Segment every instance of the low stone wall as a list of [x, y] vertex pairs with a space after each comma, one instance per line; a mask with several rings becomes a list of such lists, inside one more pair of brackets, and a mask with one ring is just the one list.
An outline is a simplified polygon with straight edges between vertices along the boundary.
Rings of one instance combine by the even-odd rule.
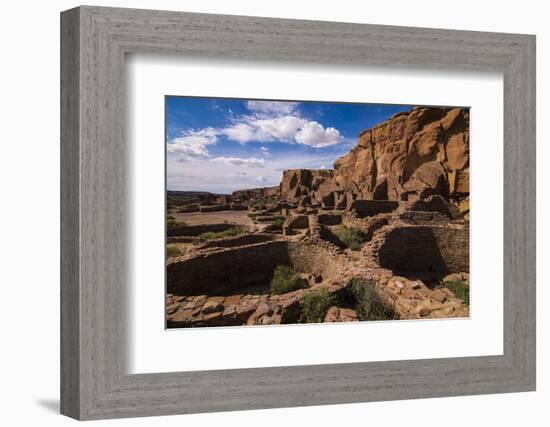
[[271, 234], [245, 234], [241, 236], [210, 240], [201, 245], [199, 249], [207, 248], [222, 247], [228, 248], [248, 245], [271, 241], [277, 237]]
[[269, 285], [276, 267], [280, 265], [292, 265], [298, 272], [319, 274], [323, 277], [337, 277], [343, 273], [337, 263], [333, 252], [319, 245], [300, 242], [292, 242], [281, 240], [276, 240], [267, 242], [203, 253], [187, 258], [180, 257], [167, 264], [167, 292], [176, 295], [229, 295], [251, 286]]
[[438, 273], [443, 275], [454, 272], [469, 272], [469, 226], [420, 226], [400, 226], [389, 231], [385, 237], [385, 242], [378, 248], [378, 260], [381, 267], [389, 269], [395, 273], [420, 272]]
[[389, 222], [387, 218], [383, 216], [379, 216], [377, 217], [372, 217], [364, 220], [364, 225], [361, 226], [364, 236], [364, 241], [367, 242], [371, 241], [374, 235], [378, 230], [387, 225]]
[[318, 221], [320, 224], [327, 225], [338, 225], [342, 223], [342, 215], [332, 214], [319, 214], [318, 217]]
[[458, 219], [462, 218], [462, 217], [458, 208], [452, 204], [443, 199], [440, 195], [434, 195], [422, 200], [418, 200], [406, 204], [405, 209], [409, 211], [415, 211], [432, 212], [439, 213], [448, 217], [452, 219]]
[[243, 200], [258, 199], [275, 198], [279, 196], [280, 192], [280, 186], [272, 186], [274, 187], [252, 188], [254, 189], [239, 190], [232, 193], [233, 200], [238, 199]]
[[305, 229], [309, 228], [309, 220], [307, 215], [293, 215], [289, 217], [288, 217], [285, 222], [283, 226], [284, 228], [293, 229]]
[[170, 244], [177, 243], [192, 243], [196, 244], [201, 242], [204, 240], [203, 239], [193, 236], [171, 236], [166, 238], [166, 243]]
[[428, 225], [436, 223], [449, 223], [449, 217], [445, 214], [438, 212], [411, 211], [410, 211], [406, 211], [398, 215], [399, 219], [403, 221], [411, 224], [424, 225]]
[[288, 253], [291, 265], [299, 272], [320, 274], [325, 279], [329, 277], [342, 277], [346, 265], [344, 262], [338, 263], [337, 256], [334, 252], [318, 244], [313, 243], [295, 242], [288, 242]]
[[363, 218], [383, 213], [388, 213], [392, 212], [397, 209], [399, 205], [397, 201], [375, 200], [353, 200], [349, 206], [349, 210], [355, 213], [358, 218]]
[[195, 205], [191, 206], [181, 206], [177, 208], [177, 212], [182, 213], [200, 212], [200, 207]]
[[270, 214], [266, 215], [259, 215], [254, 218], [253, 219], [254, 222], [261, 223], [270, 223], [275, 221], [278, 220], [284, 221], [286, 219], [284, 216], [278, 215], [273, 215]]
[[239, 228], [239, 226], [234, 224], [213, 224], [193, 225], [181, 227], [167, 229], [167, 237], [180, 236], [197, 236], [203, 233], [208, 232], [219, 232], [224, 231], [230, 229]]
[[333, 233], [331, 229], [326, 226], [322, 225], [321, 224], [318, 231], [319, 235], [319, 238], [339, 248], [340, 249], [345, 249], [346, 245], [342, 242], [338, 236]]
[[232, 205], [231, 203], [231, 210], [248, 210], [248, 206], [244, 204], [237, 204], [233, 203]]
[[269, 284], [272, 278], [274, 269], [279, 265], [291, 265], [286, 241], [273, 241], [235, 248], [225, 249], [219, 251], [201, 254], [190, 258], [178, 260], [167, 264], [167, 292], [177, 295], [227, 295], [244, 288], [264, 284]]

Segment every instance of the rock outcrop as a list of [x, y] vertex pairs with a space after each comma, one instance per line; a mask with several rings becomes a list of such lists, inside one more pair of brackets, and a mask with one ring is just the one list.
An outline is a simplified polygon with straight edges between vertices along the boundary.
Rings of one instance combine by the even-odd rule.
[[279, 198], [290, 203], [302, 206], [318, 206], [340, 209], [348, 208], [354, 200], [370, 200], [411, 201], [422, 200], [434, 195], [438, 195], [457, 206], [463, 217], [469, 214], [469, 110], [465, 108], [416, 107], [409, 112], [398, 113], [386, 121], [360, 133], [357, 144], [350, 152], [334, 162], [334, 170], [293, 169], [284, 171], [280, 186], [235, 191], [232, 196], [234, 200], [260, 200]]
[[[335, 161], [333, 170], [317, 170], [299, 169], [284, 171], [279, 190], [281, 199], [291, 203], [306, 205], [317, 205], [342, 209], [350, 206], [354, 200], [375, 200], [408, 201], [422, 200], [434, 195], [438, 195], [456, 205], [464, 216], [469, 210], [469, 110], [464, 108], [417, 107], [408, 112], [397, 114], [384, 122], [360, 133], [357, 145], [347, 154]], [[260, 193], [266, 189], [247, 190]], [[276, 191], [274, 186], [269, 194]]]
[[469, 196], [469, 110], [464, 108], [448, 108], [418, 107], [407, 113], [399, 113], [388, 120], [361, 133], [356, 147], [335, 162], [335, 179], [340, 186], [353, 192], [361, 199], [406, 200], [425, 197], [434, 194], [439, 194], [446, 198], [461, 200]]
[[275, 186], [273, 187], [266, 187], [249, 189], [243, 190], [239, 190], [232, 193], [232, 197], [233, 201], [254, 200], [262, 200], [276, 198], [280, 195], [280, 186]]
[[282, 180], [280, 185], [281, 197], [291, 203], [299, 203], [305, 199], [311, 204], [316, 205], [320, 205], [333, 207], [341, 202], [339, 198], [343, 192], [335, 180], [334, 171], [330, 170], [318, 170], [297, 169], [293, 170], [287, 170], [283, 172]]

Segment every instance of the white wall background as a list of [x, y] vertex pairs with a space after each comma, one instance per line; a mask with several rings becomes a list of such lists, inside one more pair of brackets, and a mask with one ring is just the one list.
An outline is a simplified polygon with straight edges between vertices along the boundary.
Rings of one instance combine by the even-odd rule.
[[[3, 425], [15, 426], [22, 425], [61, 426], [75, 422], [58, 414], [59, 299], [59, 11], [79, 5], [74, 1], [48, 1], [4, 2], [0, 22], [3, 57], [0, 69], [0, 192], [2, 203], [0, 210], [0, 320], [1, 333], [0, 420]], [[249, 426], [313, 425], [317, 426], [352, 425], [462, 426], [485, 424], [508, 426], [526, 425], [543, 426], [550, 424], [550, 373], [548, 362], [550, 312], [545, 311], [550, 293], [544, 286], [550, 277], [542, 266], [549, 255], [548, 226], [542, 219], [549, 214], [549, 151], [543, 142], [549, 138], [550, 126], [542, 120], [550, 115], [548, 76], [550, 72], [550, 34], [544, 2], [533, 0], [489, 2], [466, 0], [459, 2], [393, 0], [389, 2], [363, 2], [352, 0], [333, 2], [282, 0], [267, 2], [255, 0], [188, 0], [126, 1], [94, 1], [98, 5], [233, 14], [476, 30], [528, 33], [537, 34], [538, 76], [538, 261], [538, 392], [315, 407], [109, 421], [109, 425], [132, 426], [163, 425]]]

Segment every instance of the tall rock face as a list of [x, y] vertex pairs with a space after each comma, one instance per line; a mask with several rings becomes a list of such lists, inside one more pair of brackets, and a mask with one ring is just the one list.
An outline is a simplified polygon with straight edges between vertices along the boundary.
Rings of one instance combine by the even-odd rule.
[[353, 193], [353, 198], [407, 201], [422, 199], [434, 194], [438, 194], [459, 204], [468, 198], [469, 192], [469, 110], [464, 108], [447, 108], [417, 107], [406, 113], [399, 113], [382, 123], [360, 133], [357, 146], [335, 162], [334, 176], [336, 185], [339, 189]]
[[284, 170], [281, 182], [281, 194], [283, 198], [290, 202], [299, 202], [306, 198], [310, 199], [310, 201], [314, 201], [321, 202], [323, 198], [332, 191], [337, 190], [337, 185], [334, 178], [334, 171], [328, 170], [295, 169], [293, 170]]
[[333, 170], [292, 169], [284, 171], [280, 186], [233, 192], [233, 197], [241, 199], [264, 199], [268, 197], [277, 197], [288, 202], [306, 206], [319, 205], [341, 209], [351, 206], [355, 200], [385, 200], [412, 203], [440, 196], [458, 206], [462, 215], [467, 216], [469, 209], [469, 110], [464, 108], [415, 107], [409, 112], [398, 113], [386, 121], [360, 133], [357, 144], [349, 153], [335, 161]]

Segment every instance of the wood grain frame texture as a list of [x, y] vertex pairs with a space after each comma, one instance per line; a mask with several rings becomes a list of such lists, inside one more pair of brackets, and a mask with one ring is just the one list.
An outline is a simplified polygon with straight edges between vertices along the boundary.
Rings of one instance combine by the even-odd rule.
[[[372, 401], [528, 391], [535, 390], [535, 50], [535, 36], [527, 35], [477, 32], [158, 11], [81, 6], [61, 13], [61, 413], [81, 420], [332, 404]], [[190, 57], [267, 60], [352, 66], [373, 65], [461, 70], [486, 70], [504, 73], [504, 355], [494, 356], [300, 366], [129, 375], [125, 368], [126, 331], [125, 318], [126, 253], [125, 202], [126, 185], [124, 60], [127, 53], [175, 54]]]

